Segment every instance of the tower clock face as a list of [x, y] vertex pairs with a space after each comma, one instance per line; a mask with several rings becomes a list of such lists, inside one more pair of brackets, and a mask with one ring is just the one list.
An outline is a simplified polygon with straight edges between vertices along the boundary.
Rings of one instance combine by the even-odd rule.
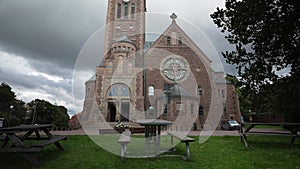
[[177, 55], [172, 55], [168, 57], [162, 62], [161, 68], [161, 72], [162, 76], [169, 80], [178, 82], [181, 81], [185, 80], [188, 74], [188, 64], [186, 60], [182, 57]]
[[123, 2], [128, 3], [130, 1], [128, 0], [123, 0]]

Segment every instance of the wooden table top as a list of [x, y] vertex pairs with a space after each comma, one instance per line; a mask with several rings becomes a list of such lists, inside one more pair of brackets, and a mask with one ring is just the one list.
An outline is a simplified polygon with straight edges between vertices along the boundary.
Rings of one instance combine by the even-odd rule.
[[173, 124], [173, 122], [165, 120], [157, 119], [141, 119], [143, 120], [138, 120], [136, 121], [139, 125], [144, 126], [164, 126], [168, 125]]
[[52, 127], [52, 125], [50, 124], [39, 124], [37, 125], [23, 125], [11, 127], [0, 128], [0, 133], [3, 133], [11, 131], [22, 131], [36, 129], [45, 128]]

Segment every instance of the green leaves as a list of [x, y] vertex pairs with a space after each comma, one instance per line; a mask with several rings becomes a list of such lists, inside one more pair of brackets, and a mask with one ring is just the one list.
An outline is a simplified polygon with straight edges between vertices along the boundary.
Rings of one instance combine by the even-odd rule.
[[[236, 66], [242, 87], [241, 91], [242, 95], [246, 96], [243, 92], [249, 93], [249, 99], [244, 100], [251, 100], [252, 104], [252, 110], [259, 112], [273, 112], [285, 114], [288, 120], [300, 119], [298, 114], [300, 114], [299, 102], [300, 98], [289, 93], [298, 93], [299, 83], [293, 79], [299, 79], [300, 75], [300, 1], [290, 0], [226, 0], [224, 9], [217, 8], [215, 12], [211, 16], [214, 22], [221, 30], [225, 35], [225, 37], [230, 44], [235, 44], [236, 48], [232, 51], [224, 51], [222, 54], [228, 63]], [[286, 74], [280, 74], [278, 71], [286, 70]], [[283, 97], [286, 100], [282, 101]]]
[[299, 57], [295, 58], [296, 53], [295, 51], [299, 49], [300, 29], [300, 19], [299, 2], [291, 0], [275, 0], [271, 1], [267, 0], [262, 0], [258, 1], [254, 0], [244, 0], [240, 1], [232, 0], [227, 0], [225, 3], [225, 9], [218, 8], [211, 16], [215, 24], [220, 28], [222, 32], [226, 34], [225, 38], [227, 39], [230, 44], [236, 44], [236, 51], [226, 51], [223, 54], [228, 63], [235, 65], [238, 70], [240, 76], [244, 78], [246, 86], [251, 90], [258, 90], [269, 81], [272, 82], [280, 78], [275, 72], [274, 67], [281, 70], [291, 66], [294, 71], [293, 67], [299, 66], [293, 63], [299, 62]]

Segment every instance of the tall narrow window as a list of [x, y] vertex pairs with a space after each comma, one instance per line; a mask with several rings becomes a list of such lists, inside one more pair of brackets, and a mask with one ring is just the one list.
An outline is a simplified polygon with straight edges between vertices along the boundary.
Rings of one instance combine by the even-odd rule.
[[182, 37], [179, 37], [178, 40], [178, 45], [182, 45]]
[[225, 98], [225, 90], [223, 88], [221, 91], [221, 97], [224, 98]]
[[168, 36], [166, 40], [166, 44], [169, 45], [170, 45], [171, 41], [171, 38]]
[[118, 66], [118, 72], [120, 75], [123, 71], [123, 56], [120, 55], [119, 57]]
[[128, 4], [125, 4], [124, 7], [124, 18], [127, 19], [128, 19]]
[[198, 86], [198, 94], [200, 97], [203, 93], [203, 90], [201, 86]]
[[168, 104], [165, 104], [164, 111], [163, 113], [166, 114], [168, 113]]
[[154, 90], [155, 92], [154, 86], [149, 86], [149, 96], [154, 96]]
[[87, 97], [90, 98], [91, 96], [90, 88], [87, 88]]
[[135, 17], [135, 4], [132, 4], [131, 7], [131, 19], [134, 19]]
[[119, 2], [117, 5], [117, 18], [118, 20], [121, 16], [121, 4]]
[[108, 64], [108, 72], [111, 73], [112, 73], [113, 69], [113, 62], [111, 60]]
[[198, 115], [203, 115], [204, 114], [203, 110], [203, 106], [199, 106]]
[[128, 65], [127, 70], [128, 74], [132, 74], [133, 70], [133, 63], [132, 62], [128, 62]]

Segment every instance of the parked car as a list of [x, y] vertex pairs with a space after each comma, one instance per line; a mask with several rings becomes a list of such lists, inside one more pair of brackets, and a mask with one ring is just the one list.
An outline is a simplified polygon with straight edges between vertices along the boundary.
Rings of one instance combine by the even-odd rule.
[[237, 121], [233, 120], [230, 120], [226, 121], [222, 121], [221, 124], [221, 129], [224, 130], [238, 130], [240, 129], [240, 125]]

